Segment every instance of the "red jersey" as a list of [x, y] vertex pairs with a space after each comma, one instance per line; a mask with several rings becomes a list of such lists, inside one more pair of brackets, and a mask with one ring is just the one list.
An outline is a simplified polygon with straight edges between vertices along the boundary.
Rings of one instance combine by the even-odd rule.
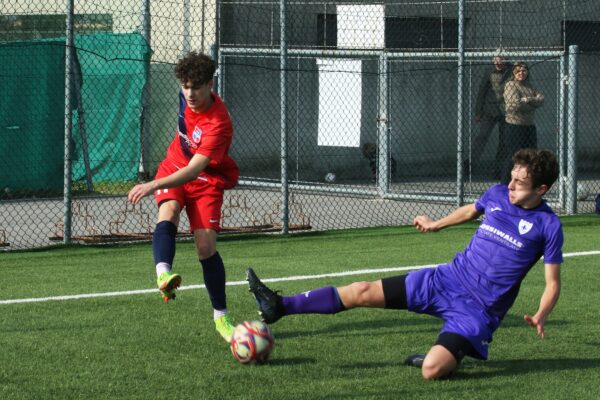
[[206, 181], [210, 184], [225, 189], [233, 188], [237, 183], [239, 175], [239, 168], [235, 162], [228, 153], [233, 137], [233, 128], [227, 108], [221, 99], [216, 94], [212, 93], [213, 104], [206, 112], [196, 113], [188, 107], [182, 92], [179, 93], [179, 117], [177, 134], [167, 150], [167, 159], [173, 162], [180, 168], [187, 165], [194, 154], [201, 154], [211, 159], [208, 165], [201, 173], [198, 178]]

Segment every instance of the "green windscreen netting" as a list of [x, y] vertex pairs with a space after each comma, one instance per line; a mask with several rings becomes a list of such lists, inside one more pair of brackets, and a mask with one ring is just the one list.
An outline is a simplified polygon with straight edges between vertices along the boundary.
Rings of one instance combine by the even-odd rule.
[[28, 42], [16, 42], [0, 45], [0, 185], [3, 190], [60, 190], [63, 186], [65, 66], [64, 40], [41, 40]]
[[[90, 165], [94, 181], [113, 181], [132, 180], [136, 178], [140, 156], [140, 120], [142, 93], [146, 77], [146, 60], [150, 50], [142, 35], [135, 34], [101, 34], [78, 36], [76, 42], [78, 59], [83, 77], [82, 100]], [[80, 110], [75, 110], [73, 124], [73, 136], [75, 144], [75, 151], [73, 157], [73, 180], [85, 179], [85, 170], [81, 126], [78, 119]]]
[[[140, 121], [142, 93], [146, 78], [147, 59], [150, 49], [140, 34], [99, 34], [76, 37], [76, 55], [73, 104], [72, 169], [74, 180], [85, 179], [87, 158], [93, 182], [132, 180], [136, 178], [140, 154]], [[62, 191], [64, 155], [65, 53], [64, 38], [38, 40], [0, 44], [0, 92], [2, 96], [0, 103], [0, 185], [11, 190], [41, 190]]]

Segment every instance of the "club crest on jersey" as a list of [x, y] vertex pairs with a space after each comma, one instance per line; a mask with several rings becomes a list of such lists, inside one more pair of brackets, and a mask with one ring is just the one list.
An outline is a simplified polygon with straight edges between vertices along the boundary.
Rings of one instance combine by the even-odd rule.
[[196, 144], [200, 142], [202, 134], [202, 130], [197, 126], [196, 126], [192, 134], [192, 139]]
[[533, 226], [533, 223], [529, 222], [525, 220], [521, 219], [518, 226], [519, 232], [522, 236], [523, 235], [529, 232]]

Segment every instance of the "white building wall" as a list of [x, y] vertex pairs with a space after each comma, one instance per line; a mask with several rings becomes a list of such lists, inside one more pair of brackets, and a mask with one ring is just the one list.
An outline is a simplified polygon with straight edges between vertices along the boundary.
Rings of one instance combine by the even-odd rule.
[[[180, 0], [176, 1], [156, 0], [151, 0], [151, 46], [154, 52], [152, 58], [153, 62], [174, 62], [183, 54], [186, 46], [193, 50], [208, 52], [211, 46], [215, 41], [215, 25], [216, 11], [215, 0]], [[113, 33], [128, 33], [142, 30], [142, 18], [143, 0], [102, 0], [76, 0], [74, 14], [111, 14], [113, 21]], [[66, 14], [68, 0], [31, 0], [26, 2], [19, 0], [3, 0], [0, 15]], [[185, 5], [189, 10], [189, 28], [185, 31], [184, 26]], [[187, 39], [183, 36], [186, 32]], [[189, 46], [184, 45], [189, 42]]]

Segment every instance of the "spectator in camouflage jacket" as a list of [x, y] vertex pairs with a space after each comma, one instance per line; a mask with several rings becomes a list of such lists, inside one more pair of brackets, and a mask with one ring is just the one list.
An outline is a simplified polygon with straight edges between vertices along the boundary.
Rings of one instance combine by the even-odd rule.
[[534, 121], [535, 111], [544, 104], [544, 96], [532, 86], [529, 80], [530, 76], [527, 64], [523, 62], [518, 62], [513, 66], [512, 73], [512, 79], [505, 84], [504, 93], [504, 101], [506, 114], [505, 119], [504, 139], [501, 141], [506, 144], [506, 149], [503, 154], [507, 154], [510, 156], [504, 158], [501, 163], [501, 181], [507, 184], [510, 180], [510, 172], [512, 168], [510, 155], [522, 148], [537, 148], [537, 133]]

